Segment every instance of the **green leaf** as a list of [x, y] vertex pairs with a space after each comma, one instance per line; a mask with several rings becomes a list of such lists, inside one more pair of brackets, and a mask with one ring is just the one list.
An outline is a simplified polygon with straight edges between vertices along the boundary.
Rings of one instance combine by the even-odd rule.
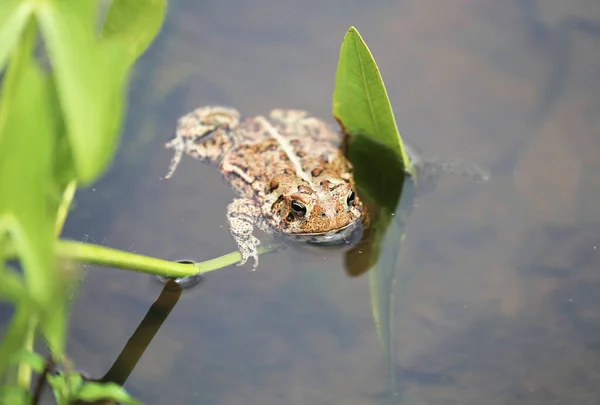
[[349, 137], [347, 150], [348, 156], [354, 167], [353, 175], [361, 194], [367, 196], [381, 207], [387, 208], [388, 212], [393, 212], [400, 199], [405, 181], [407, 176], [402, 162], [399, 156], [391, 149], [370, 136], [363, 134], [356, 134]]
[[407, 174], [414, 175], [414, 171], [397, 128], [393, 112], [380, 74], [374, 58], [355, 27], [350, 27], [342, 43], [336, 76], [333, 100], [333, 113], [347, 136], [347, 153], [354, 166], [354, 176], [361, 193], [376, 203], [377, 207], [368, 207], [373, 220], [361, 243], [346, 253], [346, 263], [352, 275], [359, 275], [370, 269], [369, 278], [373, 319], [387, 362], [391, 392], [396, 393], [395, 362], [393, 347], [393, 308], [397, 261], [404, 235], [404, 223], [412, 208], [414, 191], [412, 181], [407, 181]]
[[60, 373], [53, 375], [47, 375], [47, 380], [52, 388], [57, 404], [62, 405], [62, 404], [66, 405], [71, 403], [77, 393], [84, 383], [83, 377], [77, 373]]
[[123, 115], [123, 101], [129, 57], [126, 45], [116, 40], [99, 41], [94, 31], [98, 9], [96, 1], [48, 1], [39, 3], [36, 13], [52, 63], [58, 91], [58, 96], [63, 113], [78, 180], [87, 185], [101, 175], [111, 160], [117, 145], [119, 131]]
[[48, 381], [52, 388], [56, 399], [58, 403], [71, 403], [72, 401], [79, 400], [90, 402], [102, 400], [112, 400], [123, 404], [140, 405], [141, 403], [129, 395], [124, 388], [117, 384], [111, 382], [105, 383], [84, 380], [80, 374], [76, 373], [70, 373], [66, 374], [62, 373], [55, 375], [48, 375]]
[[[32, 58], [36, 35], [35, 21], [31, 19], [20, 44], [12, 56], [3, 84], [0, 99], [0, 241], [10, 235], [11, 244], [17, 252], [24, 271], [24, 278], [29, 295], [46, 314], [52, 314], [53, 319], [66, 317], [64, 311], [58, 312], [62, 299], [60, 280], [54, 257], [54, 234], [55, 213], [49, 207], [46, 191], [51, 180], [57, 125], [51, 81]], [[57, 331], [46, 337], [51, 348], [57, 355], [64, 350], [64, 331]], [[41, 313], [41, 320], [43, 327], [47, 318]]]
[[0, 386], [0, 404], [21, 405], [28, 405], [32, 404], [32, 395], [28, 389], [22, 387], [14, 386]]
[[159, 32], [165, 17], [167, 5], [165, 0], [149, 0], [142, 2], [138, 0], [113, 0], [108, 10], [103, 27], [102, 34], [102, 38], [112, 38], [117, 37], [127, 44], [132, 63], [146, 50]]
[[335, 81], [335, 88], [333, 98], [333, 114], [344, 127], [349, 135], [362, 134], [369, 136], [386, 146], [399, 156], [406, 171], [412, 174], [412, 168], [402, 142], [384, 84], [372, 54], [355, 27], [350, 27], [342, 42]]
[[22, 32], [31, 14], [33, 7], [32, 3], [19, 0], [3, 0], [0, 3], [0, 73], [5, 65], [11, 51], [15, 47]]
[[10, 358], [13, 363], [20, 363], [22, 362], [28, 364], [34, 371], [41, 374], [44, 370], [46, 362], [45, 358], [37, 353], [25, 350], [20, 350]]
[[8, 232], [11, 236], [11, 242], [21, 256], [29, 291], [42, 303], [46, 304], [52, 301], [53, 290], [47, 287], [55, 284], [54, 277], [53, 239], [52, 228], [54, 221], [53, 214], [47, 209], [45, 190], [50, 178], [56, 123], [51, 111], [50, 82], [31, 57], [36, 28], [32, 25], [19, 50], [15, 54], [4, 79], [0, 101], [0, 237]]
[[28, 292], [24, 282], [21, 276], [13, 270], [9, 268], [3, 269], [2, 267], [2, 263], [0, 263], [0, 301], [5, 300], [9, 302], [16, 303], [23, 299], [28, 299]]
[[54, 356], [60, 356], [64, 354], [66, 342], [67, 342], [68, 316], [68, 298], [64, 287], [57, 296], [55, 300], [52, 304], [51, 310], [47, 311], [42, 319], [41, 329], [44, 337]]
[[123, 387], [114, 383], [83, 382], [84, 384], [76, 394], [76, 398], [85, 401], [109, 400], [116, 401], [123, 404], [139, 405], [141, 403], [128, 394]]
[[25, 300], [18, 303], [14, 313], [0, 343], [0, 376], [4, 376], [7, 367], [11, 360], [12, 355], [22, 348], [27, 335], [30, 319], [35, 316], [30, 305]]

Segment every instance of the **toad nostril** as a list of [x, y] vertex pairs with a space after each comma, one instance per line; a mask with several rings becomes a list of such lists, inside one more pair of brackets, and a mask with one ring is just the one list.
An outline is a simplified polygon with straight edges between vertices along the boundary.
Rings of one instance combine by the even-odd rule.
[[326, 217], [326, 214], [325, 213], [321, 213], [321, 217], [324, 218]]

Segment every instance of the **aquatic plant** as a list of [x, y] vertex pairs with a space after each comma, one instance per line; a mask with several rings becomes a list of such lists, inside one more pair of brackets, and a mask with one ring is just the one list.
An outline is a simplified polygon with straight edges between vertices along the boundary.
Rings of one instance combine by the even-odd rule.
[[[101, 1], [21, 0], [3, 0], [0, 4], [0, 65], [1, 81], [0, 104], [0, 300], [10, 303], [14, 310], [0, 342], [0, 403], [21, 404], [37, 403], [45, 380], [52, 386], [57, 403], [64, 404], [77, 400], [88, 401], [107, 399], [130, 404], [139, 403], [116, 384], [87, 380], [77, 373], [65, 353], [69, 300], [77, 280], [76, 263], [92, 263], [170, 277], [190, 276], [222, 268], [238, 261], [238, 252], [196, 264], [177, 263], [83, 242], [64, 240], [60, 237], [76, 188], [90, 186], [108, 169], [117, 148], [126, 107], [126, 91], [132, 66], [160, 31], [166, 10], [166, 0], [113, 0], [105, 10]], [[377, 67], [357, 31], [352, 27], [343, 42], [335, 85], [334, 114], [350, 134], [349, 155], [358, 162], [373, 142], [387, 151], [391, 166], [375, 165], [375, 170], [396, 170], [399, 176], [392, 176], [395, 185], [402, 184], [405, 170], [410, 168]], [[374, 172], [359, 169], [364, 191], [377, 201], [382, 198], [367, 177]], [[48, 346], [49, 355], [47, 359], [33, 349], [40, 339]], [[381, 201], [390, 213], [400, 197], [399, 192], [390, 199]], [[37, 386], [32, 387], [34, 372], [39, 375]]]

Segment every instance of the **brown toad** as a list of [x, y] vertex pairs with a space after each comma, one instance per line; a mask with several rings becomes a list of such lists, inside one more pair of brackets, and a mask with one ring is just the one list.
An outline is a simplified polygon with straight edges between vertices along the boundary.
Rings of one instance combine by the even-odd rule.
[[165, 147], [176, 150], [165, 179], [171, 177], [184, 153], [217, 166], [225, 178], [240, 196], [232, 201], [227, 208], [227, 217], [230, 231], [242, 256], [239, 266], [244, 264], [251, 256], [254, 260], [253, 270], [258, 266], [258, 246], [261, 242], [253, 235], [254, 225], [271, 234], [282, 234], [297, 240], [315, 243], [340, 243], [345, 241], [356, 231], [360, 230], [362, 222], [367, 218], [365, 208], [356, 194], [351, 165], [338, 147], [342, 137], [326, 123], [301, 110], [273, 109], [268, 117], [258, 116], [241, 120], [238, 111], [229, 107], [207, 106], [197, 109], [179, 119], [175, 136]]

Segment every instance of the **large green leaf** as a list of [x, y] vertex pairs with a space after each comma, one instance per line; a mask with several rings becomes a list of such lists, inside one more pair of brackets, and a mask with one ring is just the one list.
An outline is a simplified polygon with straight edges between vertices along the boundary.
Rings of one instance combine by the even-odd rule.
[[0, 72], [3, 70], [10, 52], [15, 46], [31, 14], [33, 7], [32, 3], [19, 0], [2, 0], [0, 3]]
[[123, 112], [124, 87], [129, 60], [127, 46], [120, 41], [99, 41], [95, 32], [98, 5], [96, 1], [47, 1], [39, 3], [36, 13], [53, 67], [53, 71], [78, 179], [84, 184], [88, 184], [97, 178], [104, 170], [112, 158], [117, 145], [118, 135]]
[[[34, 334], [39, 326], [53, 355], [59, 358], [64, 352], [66, 337], [67, 306], [66, 281], [55, 262], [55, 227], [60, 231], [62, 220], [56, 225], [56, 212], [67, 185], [74, 189], [75, 179], [87, 185], [101, 175], [114, 155], [123, 118], [127, 75], [136, 58], [147, 48], [160, 29], [166, 9], [166, 0], [153, 0], [143, 3], [127, 0], [114, 0], [108, 12], [102, 36], [97, 33], [99, 1], [23, 0], [0, 0], [0, 71], [11, 60], [1, 82], [0, 107], [0, 298], [15, 304], [16, 309], [0, 344], [0, 378], [4, 378], [8, 355], [22, 349], [31, 352]], [[46, 74], [33, 58], [38, 22], [51, 63], [51, 74]], [[4, 267], [5, 255], [18, 260], [23, 270], [22, 276]], [[133, 400], [114, 387], [107, 387], [105, 393], [129, 402]], [[98, 395], [99, 390], [92, 386], [82, 394]], [[25, 358], [18, 358], [20, 366], [28, 364]], [[18, 391], [6, 391], [2, 394], [13, 395]]]
[[10, 233], [12, 243], [21, 255], [31, 293], [43, 303], [49, 302], [52, 292], [46, 288], [54, 284], [54, 278], [51, 269], [53, 265], [53, 214], [46, 209], [46, 186], [50, 179], [56, 124], [51, 108], [53, 100], [51, 96], [50, 81], [30, 57], [35, 32], [33, 28], [30, 34], [13, 58], [5, 76], [0, 99], [0, 235]]
[[103, 27], [102, 34], [102, 38], [110, 38], [117, 37], [127, 44], [131, 59], [131, 63], [141, 55], [151, 43], [160, 30], [166, 13], [166, 0], [148, 0], [142, 2], [138, 0], [113, 0], [108, 10]]
[[352, 26], [348, 31], [342, 44], [336, 75], [333, 103], [333, 113], [347, 136], [347, 153], [354, 166], [354, 176], [361, 193], [375, 203], [376, 207], [369, 206], [372, 222], [361, 243], [347, 253], [346, 262], [350, 274], [359, 275], [370, 269], [369, 279], [373, 317], [379, 339], [387, 360], [391, 392], [396, 394], [395, 365], [392, 329], [394, 293], [398, 256], [404, 235], [404, 223], [412, 208], [413, 183], [407, 180], [414, 172], [397, 128], [393, 112], [380, 74], [374, 59], [366, 44], [356, 29]]
[[[0, 242], [10, 236], [10, 243], [18, 253], [24, 271], [28, 294], [47, 312], [41, 315], [42, 326], [46, 329], [48, 342], [54, 351], [60, 354], [64, 348], [64, 321], [56, 322], [64, 313], [54, 311], [61, 301], [60, 284], [54, 257], [54, 233], [55, 213], [49, 208], [46, 192], [52, 176], [52, 164], [57, 126], [51, 80], [32, 58], [36, 32], [32, 19], [19, 45], [13, 54], [3, 84], [0, 99]], [[52, 313], [52, 328], [46, 315]]]
[[333, 114], [343, 125], [349, 134], [365, 134], [390, 148], [395, 153], [402, 158], [402, 163], [407, 171], [411, 172], [411, 165], [400, 136], [386, 90], [378, 68], [368, 47], [354, 26], [350, 27], [345, 36], [341, 47], [335, 81], [335, 88], [333, 98]]
[[52, 63], [71, 151], [78, 180], [87, 185], [101, 175], [111, 160], [117, 147], [124, 111], [124, 100], [128, 71], [135, 60], [148, 46], [159, 31], [164, 19], [166, 4], [165, 0], [154, 0], [146, 2], [127, 0], [114, 0], [108, 10], [101, 38], [95, 32], [98, 9], [98, 1], [60, 1], [40, 3], [36, 11]]

